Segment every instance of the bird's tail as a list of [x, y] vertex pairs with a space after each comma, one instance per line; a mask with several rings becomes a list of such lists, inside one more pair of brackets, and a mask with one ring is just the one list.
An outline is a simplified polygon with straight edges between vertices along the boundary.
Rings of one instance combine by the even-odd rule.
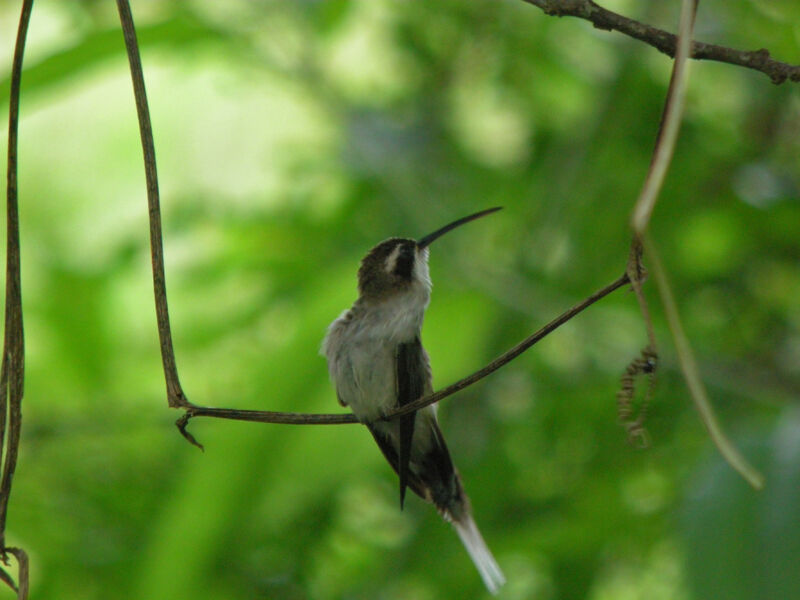
[[495, 594], [506, 581], [504, 576], [494, 557], [484, 541], [471, 515], [467, 513], [462, 515], [460, 519], [451, 521], [452, 523], [490, 593]]

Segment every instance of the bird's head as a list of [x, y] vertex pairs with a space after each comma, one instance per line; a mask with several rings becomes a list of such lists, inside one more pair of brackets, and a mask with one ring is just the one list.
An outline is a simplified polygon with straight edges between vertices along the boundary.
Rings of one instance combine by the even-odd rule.
[[494, 207], [459, 219], [418, 240], [402, 238], [388, 238], [371, 249], [361, 262], [358, 274], [358, 289], [361, 297], [372, 300], [382, 300], [414, 289], [415, 286], [420, 286], [429, 291], [431, 286], [428, 267], [429, 246], [434, 241], [446, 233], [468, 222], [499, 210], [502, 207]]

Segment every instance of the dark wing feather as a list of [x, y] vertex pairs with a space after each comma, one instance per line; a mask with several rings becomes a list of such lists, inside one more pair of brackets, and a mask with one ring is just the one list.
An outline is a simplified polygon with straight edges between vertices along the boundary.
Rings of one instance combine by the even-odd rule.
[[[397, 406], [403, 406], [423, 396], [426, 382], [426, 365], [423, 348], [420, 340], [418, 336], [411, 342], [398, 344], [396, 356]], [[399, 452], [397, 468], [400, 488], [400, 503], [402, 509], [406, 488], [409, 483], [409, 465], [416, 412], [399, 418]]]
[[[367, 423], [367, 426], [372, 434], [375, 441], [392, 468], [399, 474], [399, 461], [398, 452], [396, 447], [386, 433]], [[429, 501], [431, 500], [431, 496], [426, 490], [426, 485], [413, 472], [409, 471], [408, 475], [407, 484], [414, 492], [422, 498]]]
[[[460, 479], [451, 460], [447, 447], [438, 425], [433, 424], [434, 445], [420, 458], [420, 462], [416, 463], [417, 469], [408, 471], [407, 484], [412, 491], [425, 500], [433, 503], [444, 517], [449, 520], [458, 520], [469, 509]], [[393, 469], [399, 474], [399, 464], [398, 447], [386, 429], [367, 424], [378, 446]]]

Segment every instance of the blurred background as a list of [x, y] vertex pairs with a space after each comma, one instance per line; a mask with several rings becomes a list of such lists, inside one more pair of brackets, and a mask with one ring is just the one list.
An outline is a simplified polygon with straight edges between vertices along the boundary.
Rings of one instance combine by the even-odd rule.
[[[628, 218], [650, 159], [670, 70], [670, 59], [644, 45], [577, 20], [552, 18], [520, 0], [133, 1], [153, 121], [162, 195], [168, 289], [179, 370], [188, 397], [200, 405], [312, 412], [340, 411], [318, 350], [327, 325], [354, 300], [358, 261], [372, 245], [389, 236], [418, 237], [464, 214], [497, 204], [505, 210], [443, 239], [432, 250], [433, 297], [423, 332], [439, 388], [465, 376], [624, 271], [630, 237]], [[21, 452], [10, 507], [8, 538], [31, 553], [32, 599], [395, 599], [482, 598], [488, 595], [456, 535], [416, 496], [399, 512], [396, 479], [365, 429], [357, 426], [295, 427], [196, 419], [189, 428], [207, 448], [202, 454], [179, 437], [165, 400], [152, 299], [143, 168], [130, 80], [114, 2], [36, 0], [23, 78], [20, 156], [23, 287], [28, 362]], [[441, 404], [440, 419], [482, 531], [508, 578], [501, 599], [670, 600], [800, 598], [800, 207], [800, 87], [726, 64], [693, 63], [686, 114], [674, 162], [651, 223], [712, 400], [731, 438], [768, 478], [765, 490], [756, 493], [720, 459], [688, 399], [652, 282], [647, 285], [663, 359], [646, 425], [653, 443], [645, 450], [633, 448], [617, 422], [615, 396], [623, 370], [647, 342], [633, 294], [621, 290], [588, 310], [496, 374]], [[768, 48], [778, 60], [800, 63], [800, 3], [707, 0], [699, 8], [697, 39], [744, 49]], [[20, 2], [0, 3], [0, 108], [7, 112], [9, 71]], [[615, 0], [603, 5], [674, 31], [680, 3]]]

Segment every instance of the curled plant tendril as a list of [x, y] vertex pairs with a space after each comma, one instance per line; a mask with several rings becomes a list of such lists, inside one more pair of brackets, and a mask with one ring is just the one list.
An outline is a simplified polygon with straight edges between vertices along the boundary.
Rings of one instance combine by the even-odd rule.
[[[650, 443], [649, 435], [644, 425], [648, 407], [655, 387], [655, 374], [657, 369], [658, 359], [657, 353], [653, 347], [648, 345], [642, 350], [640, 355], [629, 364], [620, 380], [620, 389], [617, 394], [617, 405], [618, 421], [626, 430], [628, 442], [638, 448], [647, 448]], [[635, 409], [636, 379], [640, 375], [647, 376], [647, 386], [637, 413]]]

